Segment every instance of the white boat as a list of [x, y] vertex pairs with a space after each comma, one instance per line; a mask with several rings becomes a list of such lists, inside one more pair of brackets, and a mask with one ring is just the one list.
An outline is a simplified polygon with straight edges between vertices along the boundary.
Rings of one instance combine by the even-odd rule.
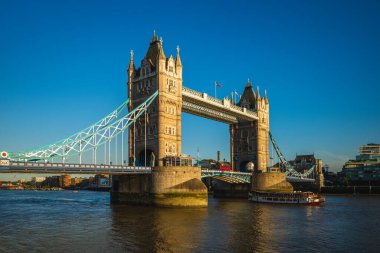
[[318, 194], [310, 192], [303, 192], [299, 191], [289, 192], [274, 192], [254, 191], [250, 191], [248, 200], [255, 202], [269, 203], [290, 204], [296, 204], [317, 205], [326, 201], [324, 198]]

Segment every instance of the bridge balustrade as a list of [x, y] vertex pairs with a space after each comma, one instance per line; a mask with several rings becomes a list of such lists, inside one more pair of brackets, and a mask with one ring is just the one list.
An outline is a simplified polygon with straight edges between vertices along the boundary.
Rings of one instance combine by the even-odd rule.
[[[183, 96], [191, 98], [193, 98], [199, 101], [203, 101], [217, 107], [218, 108], [227, 108], [228, 110], [238, 114], [235, 117], [238, 115], [245, 116], [250, 116], [248, 117], [249, 119], [256, 118], [257, 120], [257, 112], [249, 110], [246, 108], [238, 106], [233, 104], [228, 100], [220, 100], [211, 96], [207, 96], [207, 94], [205, 93], [201, 93], [197, 91], [190, 89], [186, 87], [183, 87]], [[194, 105], [189, 104], [184, 101], [183, 100], [184, 105], [190, 108], [194, 107]], [[195, 106], [195, 107], [199, 107], [203, 108], [203, 107], [199, 105]], [[230, 122], [232, 122], [236, 121], [236, 119], [235, 119]], [[204, 109], [201, 111], [205, 111]]]
[[220, 100], [213, 97], [208, 96], [207, 99], [215, 103], [217, 103], [223, 105], [223, 102]]
[[244, 111], [243, 107], [240, 107], [236, 105], [232, 104], [230, 104], [230, 108], [233, 109], [237, 110], [238, 111], [244, 112]]
[[215, 103], [222, 105], [223, 105], [222, 101], [213, 97], [207, 96], [207, 94], [203, 93], [190, 89], [186, 87], [183, 87], [183, 93], [184, 93], [193, 97], [195, 96], [196, 97], [203, 100], [208, 100]]
[[183, 92], [188, 93], [201, 98], [204, 98], [203, 93], [190, 89], [186, 87], [183, 87]]

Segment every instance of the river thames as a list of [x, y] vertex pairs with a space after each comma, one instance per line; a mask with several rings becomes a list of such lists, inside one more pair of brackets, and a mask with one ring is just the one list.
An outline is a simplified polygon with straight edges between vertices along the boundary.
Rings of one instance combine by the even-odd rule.
[[243, 200], [209, 198], [209, 207], [196, 209], [178, 209], [117, 205], [110, 205], [109, 193], [82, 191], [77, 192], [65, 191], [0, 191], [0, 252], [210, 252], [380, 252], [380, 196], [326, 196], [327, 203], [322, 206], [277, 205], [253, 203]]

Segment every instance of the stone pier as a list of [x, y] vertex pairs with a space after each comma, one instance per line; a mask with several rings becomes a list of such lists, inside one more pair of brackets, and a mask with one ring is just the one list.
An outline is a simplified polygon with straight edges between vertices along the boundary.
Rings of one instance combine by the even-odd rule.
[[199, 168], [183, 166], [179, 167], [169, 166], [171, 167], [159, 166], [152, 169], [152, 173], [148, 174], [136, 174], [114, 175], [112, 176], [111, 203], [130, 204], [151, 205], [173, 207], [204, 207], [208, 205], [208, 199], [207, 188], [201, 180], [201, 172]]
[[254, 191], [259, 191], [280, 192], [285, 192], [283, 191], [289, 192], [293, 191], [293, 187], [290, 183], [286, 181], [286, 177], [285, 173], [281, 173], [278, 172], [274, 173], [253, 173], [252, 182], [252, 186], [251, 190]]

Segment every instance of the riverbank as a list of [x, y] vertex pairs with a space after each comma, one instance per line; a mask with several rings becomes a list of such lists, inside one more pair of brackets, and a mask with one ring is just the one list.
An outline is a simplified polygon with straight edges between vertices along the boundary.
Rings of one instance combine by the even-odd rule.
[[19, 186], [15, 187], [0, 187], [0, 190], [13, 191], [57, 191], [66, 191], [64, 190], [71, 191], [76, 191], [80, 190], [89, 191], [97, 191], [106, 192], [110, 191], [110, 187], [101, 187], [95, 188], [97, 187], [78, 188], [74, 187], [62, 188], [58, 187], [46, 188], [24, 187]]
[[326, 187], [322, 187], [321, 189], [321, 193], [324, 194], [372, 194], [380, 194], [380, 186], [330, 186]]
[[16, 191], [47, 191], [60, 191], [65, 190], [65, 189], [57, 187], [49, 188], [32, 188], [16, 187], [1, 187], [0, 190], [4, 190], [11, 191], [15, 190]]

